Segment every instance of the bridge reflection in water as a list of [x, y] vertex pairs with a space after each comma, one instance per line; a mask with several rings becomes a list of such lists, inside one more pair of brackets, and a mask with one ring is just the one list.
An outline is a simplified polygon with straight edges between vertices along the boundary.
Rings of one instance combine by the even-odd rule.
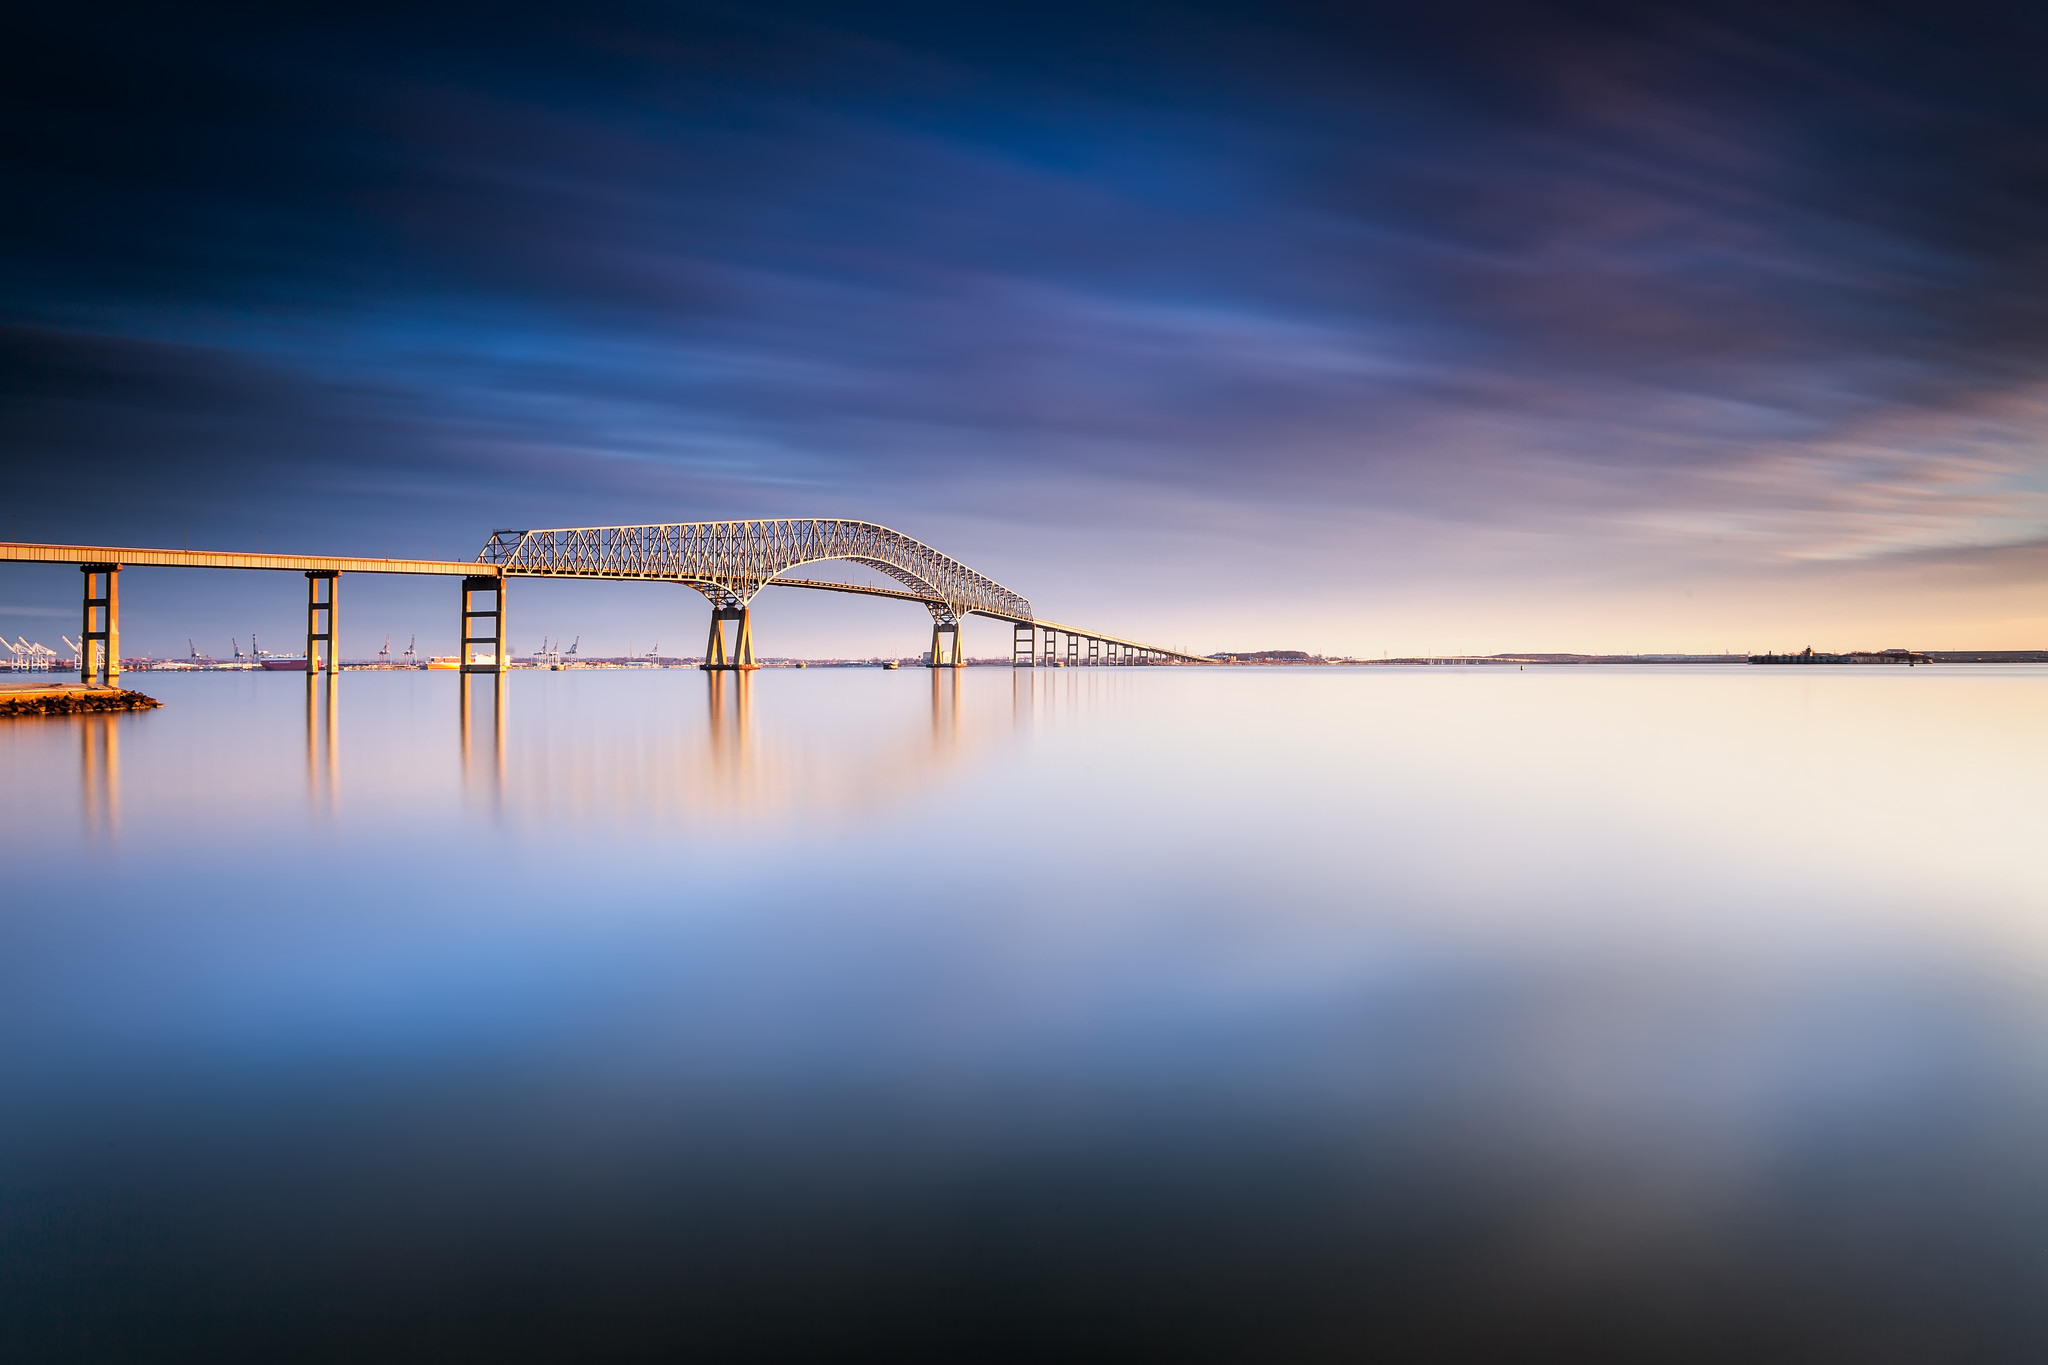
[[[963, 778], [1041, 725], [1058, 725], [1127, 694], [1132, 680], [1117, 670], [1027, 671], [989, 668], [902, 673], [865, 669], [745, 672], [654, 671], [448, 676], [457, 694], [451, 728], [442, 674], [323, 674], [306, 680], [281, 734], [272, 674], [241, 680], [167, 679], [162, 690], [183, 692], [163, 714], [79, 716], [61, 723], [76, 729], [82, 825], [108, 839], [120, 834], [124, 756], [157, 806], [183, 781], [185, 718], [248, 737], [250, 759], [214, 773], [214, 798], [237, 808], [236, 821], [281, 815], [278, 758], [303, 771], [304, 810], [322, 820], [340, 817], [349, 792], [359, 819], [411, 810], [426, 819], [452, 795], [468, 793], [499, 819], [550, 827], [592, 822], [706, 830], [802, 820], [829, 825], [883, 815], [949, 781]], [[343, 693], [349, 693], [351, 771], [344, 781]], [[34, 749], [59, 736], [54, 727], [19, 730]], [[123, 726], [142, 747], [123, 755]]]
[[80, 739], [81, 789], [85, 829], [90, 833], [110, 835], [119, 828], [120, 784], [119, 728], [124, 715], [103, 713], [76, 716]]
[[339, 741], [339, 693], [334, 670], [321, 674], [308, 673], [305, 683], [305, 745], [306, 779], [309, 806], [332, 813], [339, 804], [340, 774]]
[[[499, 672], [487, 675], [458, 674], [457, 685], [459, 697], [459, 758], [464, 787], [473, 789], [477, 786], [476, 763], [473, 753], [473, 711], [478, 704], [487, 704], [491, 739], [489, 773], [491, 791], [502, 796], [506, 783], [506, 743], [508, 696], [507, 674]], [[487, 703], [479, 702], [478, 695], [489, 693]]]
[[[553, 823], [600, 819], [718, 826], [804, 817], [847, 818], [887, 808], [947, 775], [971, 756], [988, 754], [1025, 728], [1055, 690], [1073, 690], [1086, 680], [1070, 675], [930, 669], [921, 675], [850, 669], [842, 671], [695, 672], [487, 675], [459, 678], [458, 761], [463, 789], [484, 795], [509, 819]], [[513, 719], [510, 692], [519, 690], [518, 718]], [[650, 687], [662, 695], [653, 703], [641, 689]]]
[[707, 718], [711, 761], [714, 770], [723, 773], [743, 773], [746, 765], [749, 724], [749, 704], [752, 688], [751, 674], [706, 671]]

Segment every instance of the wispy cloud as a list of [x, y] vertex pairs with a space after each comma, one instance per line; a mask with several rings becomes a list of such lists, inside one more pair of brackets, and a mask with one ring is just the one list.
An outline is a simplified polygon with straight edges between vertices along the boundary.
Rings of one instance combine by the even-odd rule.
[[1898, 23], [1883, 15], [1726, 4], [1601, 17], [1572, 8], [1442, 8], [940, 15], [921, 11], [505, 10], [485, 51], [454, 30], [366, 13], [325, 26], [142, 14], [113, 27], [44, 14], [4, 71], [11, 125], [41, 130], [9, 152], [24, 211], [5, 224], [3, 440], [25, 516], [44, 527], [78, 527], [64, 469], [88, 459], [108, 477], [92, 515], [161, 539], [174, 525], [471, 538], [490, 521], [840, 511], [1061, 524], [1197, 562], [1209, 528], [1334, 527], [1294, 537], [1337, 562], [1416, 555], [1508, 575], [1726, 573], [2022, 544], [2047, 533], [2048, 454], [2036, 437], [2048, 382], [2048, 213], [2035, 19], [1966, 7]]

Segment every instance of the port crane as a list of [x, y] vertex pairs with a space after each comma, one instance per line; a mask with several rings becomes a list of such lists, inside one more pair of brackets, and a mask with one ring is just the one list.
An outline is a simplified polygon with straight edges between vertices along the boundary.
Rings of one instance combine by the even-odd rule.
[[379, 663], [388, 667], [391, 656], [389, 634], [387, 633], [383, 645], [378, 654]]
[[416, 648], [416, 635], [409, 637], [409, 641], [402, 657], [407, 667], [416, 667], [418, 662]]

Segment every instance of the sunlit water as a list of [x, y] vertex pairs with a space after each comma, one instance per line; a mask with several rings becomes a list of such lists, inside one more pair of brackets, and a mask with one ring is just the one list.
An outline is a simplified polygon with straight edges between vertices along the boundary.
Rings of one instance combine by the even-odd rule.
[[451, 674], [347, 674], [333, 694], [291, 675], [131, 675], [164, 709], [130, 717], [0, 721], [0, 1359], [812, 1356], [1357, 1358], [1368, 1346], [1419, 1359], [1562, 1346], [1619, 1358], [2048, 1359], [2048, 671], [1936, 668], [1009, 670], [534, 673], [468, 683]]

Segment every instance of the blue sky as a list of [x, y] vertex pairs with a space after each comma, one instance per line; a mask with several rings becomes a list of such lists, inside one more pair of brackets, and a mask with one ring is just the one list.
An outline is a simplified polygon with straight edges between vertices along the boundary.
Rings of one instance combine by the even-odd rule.
[[[1197, 649], [1299, 647], [1331, 652], [2048, 645], [2048, 459], [2043, 450], [2048, 153], [2039, 20], [1989, 8], [1834, 6], [709, 7], [653, 5], [243, 12], [47, 8], [0, 21], [0, 124], [13, 204], [0, 226], [0, 439], [8, 532], [24, 539], [471, 556], [493, 528], [782, 515], [864, 516], [920, 537], [1027, 594], [1046, 614]], [[135, 573], [123, 629], [134, 651], [297, 627], [295, 579]], [[673, 592], [592, 586], [522, 594], [519, 624], [611, 649], [698, 639], [702, 604]], [[922, 643], [918, 610], [786, 594], [763, 602], [772, 652], [904, 652]], [[371, 652], [386, 631], [452, 636], [452, 588], [349, 584], [346, 651]], [[52, 638], [74, 608], [75, 574], [0, 567], [0, 631]]]

